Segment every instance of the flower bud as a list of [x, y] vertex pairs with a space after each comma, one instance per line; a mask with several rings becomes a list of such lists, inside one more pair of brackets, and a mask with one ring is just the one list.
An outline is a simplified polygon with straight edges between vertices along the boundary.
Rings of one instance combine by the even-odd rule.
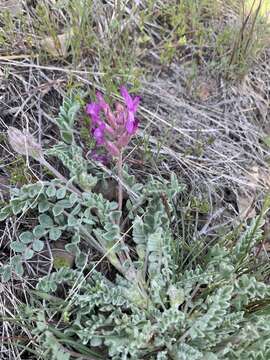
[[105, 146], [108, 152], [114, 157], [118, 157], [120, 153], [120, 152], [117, 146], [111, 142], [109, 141], [108, 140], [105, 144]]

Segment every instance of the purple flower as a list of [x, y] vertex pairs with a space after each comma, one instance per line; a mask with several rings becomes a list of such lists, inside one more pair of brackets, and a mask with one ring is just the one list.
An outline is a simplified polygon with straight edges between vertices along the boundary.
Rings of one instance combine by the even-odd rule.
[[106, 124], [102, 123], [96, 128], [94, 128], [92, 129], [92, 133], [97, 143], [97, 145], [101, 145], [104, 144], [104, 135], [105, 125]]
[[136, 96], [133, 100], [132, 98], [128, 92], [126, 88], [127, 87], [121, 86], [120, 91], [121, 94], [125, 101], [125, 103], [127, 107], [128, 112], [128, 116], [126, 124], [126, 128], [129, 134], [133, 134], [136, 130], [135, 119], [135, 114], [136, 112], [140, 101], [140, 97]]
[[96, 91], [96, 98], [97, 98], [99, 102], [98, 105], [101, 106], [99, 107], [105, 111], [103, 112], [105, 112], [109, 110], [109, 106], [105, 101], [104, 97], [103, 96], [101, 92], [100, 94], [99, 90], [97, 93]]
[[86, 107], [86, 113], [92, 118], [91, 132], [96, 141], [97, 146], [103, 146], [111, 156], [118, 157], [122, 150], [128, 144], [133, 134], [137, 131], [139, 121], [135, 118], [135, 114], [139, 105], [140, 97], [137, 96], [132, 98], [125, 87], [121, 85], [120, 92], [124, 99], [125, 105], [118, 103], [115, 104], [115, 111], [113, 112], [101, 93], [97, 92], [96, 96], [97, 102], [90, 103]]
[[86, 113], [90, 116], [91, 116], [93, 122], [98, 122], [100, 120], [99, 115], [101, 108], [100, 104], [96, 103], [89, 103], [86, 107]]

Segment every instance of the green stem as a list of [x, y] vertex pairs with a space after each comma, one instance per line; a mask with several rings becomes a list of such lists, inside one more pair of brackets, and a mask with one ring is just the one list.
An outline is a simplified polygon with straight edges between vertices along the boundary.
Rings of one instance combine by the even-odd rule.
[[[122, 172], [123, 165], [123, 161], [122, 152], [121, 150], [118, 160], [118, 196], [118, 210], [121, 211], [122, 211], [123, 199], [123, 170]], [[120, 223], [120, 218], [119, 221]]]

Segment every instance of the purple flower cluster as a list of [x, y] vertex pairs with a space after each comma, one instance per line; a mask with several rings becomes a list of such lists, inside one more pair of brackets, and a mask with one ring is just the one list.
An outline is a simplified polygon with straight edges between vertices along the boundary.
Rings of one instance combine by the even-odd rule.
[[91, 117], [91, 132], [96, 141], [97, 146], [104, 146], [108, 153], [114, 157], [118, 157], [122, 150], [128, 143], [138, 128], [138, 121], [135, 117], [135, 114], [139, 105], [140, 99], [138, 96], [132, 98], [125, 87], [121, 85], [120, 92], [124, 99], [125, 105], [118, 103], [116, 103], [114, 113], [111, 109], [100, 92], [96, 93], [97, 102], [89, 103], [86, 107], [86, 113]]

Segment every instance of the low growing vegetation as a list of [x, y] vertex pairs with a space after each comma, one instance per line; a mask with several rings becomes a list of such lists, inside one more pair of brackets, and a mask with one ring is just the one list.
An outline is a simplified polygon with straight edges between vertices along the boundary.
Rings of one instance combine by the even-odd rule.
[[6, 1], [0, 16], [0, 76], [1, 132], [0, 203], [0, 359], [39, 360], [129, 360], [222, 360], [247, 359], [266, 360], [270, 358], [269, 219], [269, 92], [269, 31], [268, 4], [262, 0], [198, 1], [152, 1], [47, 0], [18, 2]]

